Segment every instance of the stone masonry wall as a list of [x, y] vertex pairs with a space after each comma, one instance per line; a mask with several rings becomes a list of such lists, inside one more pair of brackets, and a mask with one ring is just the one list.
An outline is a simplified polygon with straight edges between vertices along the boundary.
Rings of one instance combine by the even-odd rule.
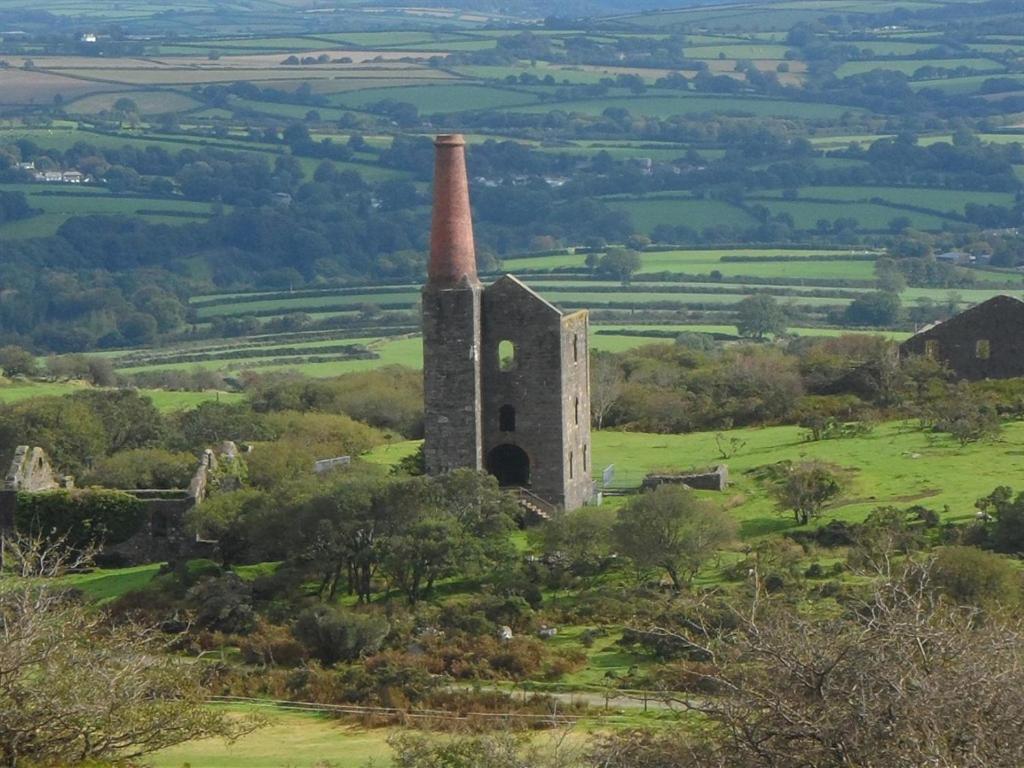
[[467, 281], [456, 287], [445, 287], [429, 284], [422, 291], [425, 421], [425, 461], [427, 474], [437, 474], [459, 468], [481, 469], [483, 465], [481, 426], [481, 369], [480, 362], [482, 285]]
[[947, 321], [914, 336], [900, 346], [900, 355], [926, 355], [940, 360], [951, 369], [958, 378], [969, 380], [998, 379], [1024, 376], [1024, 302], [1008, 296], [997, 296], [962, 313]]

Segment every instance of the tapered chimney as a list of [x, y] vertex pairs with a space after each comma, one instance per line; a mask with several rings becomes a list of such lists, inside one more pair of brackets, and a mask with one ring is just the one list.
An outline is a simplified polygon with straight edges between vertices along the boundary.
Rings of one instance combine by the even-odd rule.
[[465, 158], [465, 140], [460, 134], [438, 135], [435, 140], [435, 174], [430, 257], [428, 269], [429, 282], [436, 284], [456, 284], [466, 279], [470, 282], [477, 282], [476, 262]]

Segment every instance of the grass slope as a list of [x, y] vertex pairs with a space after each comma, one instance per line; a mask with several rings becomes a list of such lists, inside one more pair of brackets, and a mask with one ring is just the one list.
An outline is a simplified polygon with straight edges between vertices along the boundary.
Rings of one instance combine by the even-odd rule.
[[[1016, 478], [1024, 477], [1024, 423], [1007, 424], [1000, 439], [961, 447], [949, 437], [920, 431], [913, 423], [893, 422], [878, 426], [871, 434], [862, 437], [814, 442], [805, 441], [803, 429], [789, 426], [734, 430], [722, 433], [726, 445], [731, 437], [740, 441], [742, 447], [727, 460], [733, 484], [726, 494], [706, 494], [712, 500], [726, 505], [741, 523], [741, 538], [748, 539], [793, 528], [792, 518], [776, 511], [766, 488], [746, 473], [753, 468], [785, 460], [797, 461], [815, 459], [835, 463], [849, 470], [851, 478], [844, 494], [821, 519], [861, 520], [877, 506], [921, 504], [939, 512], [945, 521], [964, 521], [974, 518], [974, 502], [1001, 484], [1013, 485]], [[723, 462], [714, 432], [667, 435], [607, 431], [593, 432], [593, 467], [597, 478], [608, 465], [615, 465], [614, 487], [637, 487], [647, 472], [665, 469], [684, 470]], [[393, 464], [419, 447], [415, 440], [377, 448], [368, 459], [378, 463]]]

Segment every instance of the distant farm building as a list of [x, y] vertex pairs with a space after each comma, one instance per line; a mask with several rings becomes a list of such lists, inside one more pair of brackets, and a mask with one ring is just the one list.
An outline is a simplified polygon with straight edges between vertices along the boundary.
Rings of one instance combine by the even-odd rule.
[[1024, 301], [1001, 294], [967, 310], [944, 322], [927, 327], [900, 345], [900, 356], [923, 355], [942, 362], [959, 378], [969, 380], [998, 379], [1024, 377]]

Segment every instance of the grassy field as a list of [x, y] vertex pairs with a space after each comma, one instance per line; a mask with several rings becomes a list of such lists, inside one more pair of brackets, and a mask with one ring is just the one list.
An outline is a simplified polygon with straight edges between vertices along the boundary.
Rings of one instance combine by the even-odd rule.
[[97, 569], [88, 573], [65, 576], [61, 580], [64, 585], [80, 590], [89, 601], [101, 604], [127, 593], [144, 587], [159, 572], [160, 564], [149, 564], [145, 565], [111, 570]]
[[875, 60], [848, 62], [841, 65], [836, 71], [836, 76], [842, 78], [877, 70], [890, 70], [900, 72], [909, 76], [914, 74], [917, 70], [923, 67], [930, 67], [954, 70], [962, 67], [980, 72], [987, 72], [998, 73], [1004, 71], [1005, 67], [994, 59], [976, 58], [953, 58], [947, 59]]
[[813, 229], [820, 220], [833, 221], [840, 218], [851, 218], [856, 220], [859, 226], [871, 230], [888, 230], [892, 221], [897, 218], [908, 218], [913, 228], [924, 230], [941, 230], [948, 220], [938, 215], [890, 207], [882, 204], [838, 201], [833, 202], [789, 200], [775, 200], [765, 199], [757, 201], [766, 206], [773, 215], [786, 214], [792, 217], [795, 226], [799, 229]]
[[[847, 187], [823, 186], [801, 187], [797, 192], [800, 197], [841, 201], [867, 201], [876, 198], [900, 205], [910, 205], [942, 212], [954, 211], [962, 214], [968, 203], [1009, 207], [1014, 205], [1014, 194], [1010, 192], [995, 192], [964, 190], [904, 187], [851, 186]], [[781, 190], [769, 193], [773, 196], [781, 193]]]
[[[708, 274], [715, 269], [726, 275], [765, 276], [792, 276], [796, 278], [837, 277], [861, 278], [873, 268], [870, 261], [811, 261], [815, 257], [827, 256], [831, 259], [854, 254], [849, 251], [784, 249], [684, 249], [664, 251], [648, 251], [641, 254], [641, 272], [668, 272], [698, 274]], [[503, 268], [509, 271], [566, 267], [584, 267], [585, 256], [581, 253], [511, 259], [503, 261]], [[771, 261], [772, 257], [807, 257], [808, 262], [794, 261]], [[753, 260], [738, 262], [722, 261], [723, 257], [739, 256]], [[766, 259], [757, 262], [752, 259]]]
[[[36, 397], [61, 396], [89, 389], [88, 385], [80, 381], [43, 382], [35, 381], [15, 381], [3, 380], [0, 384], [0, 403], [9, 404]], [[173, 411], [193, 407], [206, 401], [236, 402], [245, 397], [239, 393], [213, 391], [205, 392], [190, 392], [155, 389], [139, 389], [140, 393], [150, 398], [160, 411]]]
[[357, 728], [319, 714], [286, 712], [261, 708], [260, 713], [266, 720], [266, 726], [232, 744], [226, 744], [219, 739], [195, 741], [169, 749], [149, 758], [147, 762], [155, 768], [315, 768], [323, 766], [334, 768], [363, 768], [371, 759], [375, 768], [385, 768], [391, 764], [387, 740], [390, 730]]
[[[904, 507], [919, 503], [939, 512], [944, 520], [962, 522], [974, 518], [974, 502], [1001, 484], [1014, 485], [1014, 478], [1024, 476], [1024, 423], [1008, 423], [999, 440], [960, 447], [952, 438], [920, 431], [913, 423], [893, 422], [877, 426], [871, 434], [861, 437], [813, 442], [805, 441], [803, 428], [789, 426], [734, 430], [724, 433], [725, 439], [736, 437], [743, 446], [728, 459], [732, 484], [727, 494], [708, 494], [708, 498], [727, 505], [740, 523], [744, 541], [793, 528], [792, 518], [776, 511], [764, 487], [749, 474], [749, 470], [778, 461], [816, 459], [837, 464], [848, 470], [851, 478], [842, 497], [827, 510], [822, 519], [860, 520], [878, 506], [893, 505]], [[597, 478], [607, 465], [615, 465], [614, 487], [637, 487], [647, 472], [666, 469], [683, 470], [722, 462], [714, 433], [660, 435], [596, 430], [593, 434], [593, 467]], [[415, 450], [418, 443], [413, 441], [377, 448], [369, 457], [376, 462], [393, 463]]]
[[673, 226], [686, 225], [700, 230], [702, 223], [742, 228], [751, 226], [756, 223], [752, 216], [740, 208], [723, 201], [686, 198], [652, 198], [623, 201], [609, 202], [609, 207], [629, 213], [637, 232], [651, 233], [658, 225], [669, 225]]

